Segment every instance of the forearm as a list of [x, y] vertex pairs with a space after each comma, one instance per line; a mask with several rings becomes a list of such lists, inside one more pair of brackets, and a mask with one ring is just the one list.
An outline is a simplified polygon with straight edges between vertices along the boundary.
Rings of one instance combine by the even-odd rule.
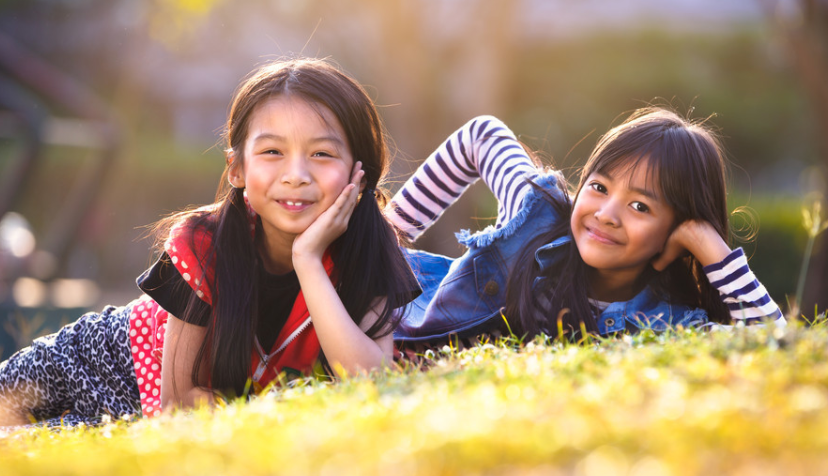
[[682, 239], [685, 247], [702, 265], [709, 281], [719, 292], [722, 300], [727, 306], [734, 322], [742, 321], [747, 322], [770, 318], [784, 322], [781, 311], [749, 268], [746, 257], [741, 249], [732, 250], [714, 228], [707, 222], [685, 222]]
[[392, 347], [384, 349], [364, 332], [353, 320], [342, 303], [320, 260], [308, 260], [294, 259], [295, 268], [316, 334], [326, 358], [335, 371], [340, 367], [349, 375], [378, 368], [391, 360]]
[[706, 222], [694, 221], [687, 221], [681, 225], [681, 234], [680, 241], [683, 247], [693, 255], [702, 266], [709, 266], [719, 263], [728, 257], [732, 252], [729, 246], [713, 226]]
[[202, 402], [213, 403], [212, 393], [205, 388], [209, 373], [207, 362], [203, 361], [199, 368], [199, 376], [197, 384], [193, 382], [192, 375], [198, 354], [198, 350], [203, 342], [206, 335], [206, 328], [186, 323], [170, 315], [166, 326], [161, 373], [161, 383], [160, 396], [162, 408], [167, 409], [171, 408], [192, 407]]
[[439, 218], [442, 213], [480, 176], [499, 200], [498, 223], [503, 223], [512, 217], [529, 186], [522, 178], [525, 174], [535, 172], [536, 168], [510, 129], [498, 119], [491, 116], [482, 116], [471, 120], [453, 134], [434, 152], [425, 161], [403, 186], [386, 208], [386, 212], [392, 222], [412, 239], [417, 237]]
[[194, 387], [187, 392], [182, 399], [176, 402], [178, 407], [188, 408], [200, 406], [205, 404], [210, 405], [214, 404], [214, 395], [212, 391], [206, 388], [198, 387]]

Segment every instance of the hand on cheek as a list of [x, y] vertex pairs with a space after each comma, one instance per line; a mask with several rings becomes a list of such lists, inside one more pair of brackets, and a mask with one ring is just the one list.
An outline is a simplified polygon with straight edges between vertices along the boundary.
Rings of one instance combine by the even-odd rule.
[[729, 247], [711, 224], [704, 221], [689, 220], [679, 224], [676, 228], [668, 237], [661, 253], [654, 258], [651, 264], [658, 271], [662, 271], [677, 259], [685, 255], [689, 252], [704, 266], [719, 262], [725, 258], [731, 251]]
[[355, 208], [359, 194], [359, 185], [365, 173], [361, 168], [361, 162], [356, 162], [350, 181], [341, 192], [333, 204], [316, 218], [310, 226], [295, 239], [292, 250], [294, 266], [297, 266], [297, 261], [308, 259], [320, 260], [325, 251], [331, 243], [344, 233], [347, 229], [350, 218]]
[[652, 267], [658, 271], [662, 271], [668, 267], [672, 262], [686, 254], [687, 250], [682, 243], [682, 239], [681, 232], [677, 234], [680, 227], [677, 227], [668, 237], [661, 252], [654, 257], [651, 263]]

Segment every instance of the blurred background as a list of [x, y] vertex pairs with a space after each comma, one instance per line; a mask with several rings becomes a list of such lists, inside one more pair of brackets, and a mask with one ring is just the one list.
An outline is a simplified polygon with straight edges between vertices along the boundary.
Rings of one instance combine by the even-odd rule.
[[[133, 281], [154, 260], [146, 225], [185, 206], [212, 202], [224, 162], [219, 137], [232, 93], [241, 78], [259, 63], [288, 56], [330, 57], [366, 86], [378, 105], [393, 143], [395, 160], [388, 187], [392, 192], [445, 137], [476, 114], [494, 114], [505, 120], [529, 146], [540, 151], [546, 163], [575, 174], [599, 136], [638, 107], [654, 102], [674, 106], [680, 113], [712, 118], [722, 132], [732, 165], [730, 205], [750, 207], [734, 221], [751, 240], [743, 243], [756, 273], [786, 313], [794, 303], [801, 282], [802, 314], [811, 318], [828, 304], [823, 292], [828, 260], [817, 236], [806, 279], [799, 279], [809, 239], [802, 216], [823, 193], [828, 147], [828, 5], [825, 0], [624, 0], [401, 0], [321, 1], [269, 0], [0, 0], [0, 344], [4, 357], [39, 334], [106, 304], [122, 305], [139, 295]], [[484, 227], [494, 214], [494, 202], [484, 188], [476, 185], [417, 246], [457, 257], [462, 251], [452, 236], [457, 229]]]

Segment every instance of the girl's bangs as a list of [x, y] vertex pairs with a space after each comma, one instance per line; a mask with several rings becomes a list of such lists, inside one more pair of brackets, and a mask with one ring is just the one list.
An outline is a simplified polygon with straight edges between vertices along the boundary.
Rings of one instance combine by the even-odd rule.
[[[660, 144], [646, 144], [650, 147], [641, 147], [631, 150], [617, 151], [613, 153], [601, 154], [595, 158], [584, 178], [593, 173], [598, 173], [609, 176], [619, 173], [634, 172], [640, 167], [645, 167], [645, 181], [653, 192], [664, 200], [669, 203], [668, 197], [670, 193], [670, 180], [661, 180], [671, 174], [662, 172], [665, 166], [669, 168], [669, 160], [665, 160], [665, 155]], [[628, 179], [632, 180], [633, 173], [629, 173]]]

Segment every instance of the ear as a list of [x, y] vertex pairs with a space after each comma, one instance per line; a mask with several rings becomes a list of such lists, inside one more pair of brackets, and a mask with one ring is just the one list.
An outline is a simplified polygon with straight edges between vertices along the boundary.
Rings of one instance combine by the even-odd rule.
[[234, 151], [231, 149], [226, 152], [227, 175], [229, 183], [235, 188], [245, 188], [245, 183], [243, 169], [239, 160], [238, 161]]
[[360, 194], [364, 191], [367, 184], [367, 181], [364, 175], [363, 176], [359, 185], [359, 192]]

